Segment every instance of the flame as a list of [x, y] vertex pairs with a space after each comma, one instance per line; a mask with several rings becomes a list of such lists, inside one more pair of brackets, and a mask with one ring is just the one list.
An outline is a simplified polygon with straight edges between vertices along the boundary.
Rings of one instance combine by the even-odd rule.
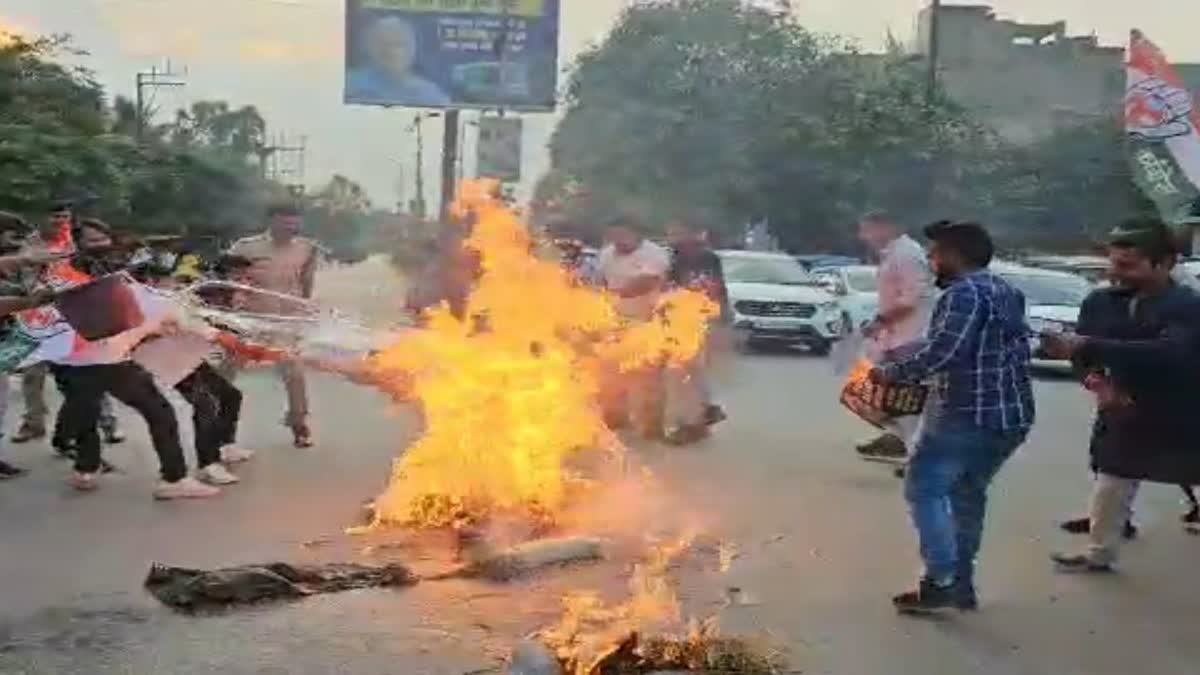
[[597, 664], [632, 634], [678, 627], [682, 625], [680, 603], [669, 579], [670, 569], [675, 560], [691, 546], [694, 536], [689, 534], [666, 544], [652, 547], [646, 560], [634, 566], [629, 583], [630, 599], [620, 605], [608, 606], [595, 592], [574, 592], [563, 598], [564, 614], [558, 625], [541, 633], [541, 640], [553, 650], [571, 675], [589, 675], [597, 671]]
[[446, 305], [427, 312], [425, 325], [373, 359], [371, 366], [379, 380], [410, 391], [423, 410], [426, 431], [395, 465], [389, 486], [375, 502], [375, 524], [441, 527], [504, 513], [551, 521], [586, 482], [568, 468], [568, 460], [583, 450], [615, 446], [597, 405], [601, 369], [616, 367], [622, 371], [691, 361], [703, 348], [709, 321], [719, 309], [702, 294], [682, 290], [665, 294], [652, 321], [630, 325], [620, 318], [609, 295], [577, 284], [559, 264], [535, 256], [536, 242], [517, 214], [495, 200], [497, 184], [489, 180], [464, 184], [455, 213], [475, 222], [465, 246], [480, 254], [481, 272], [461, 320]]
[[870, 374], [874, 366], [870, 360], [864, 358], [857, 361], [847, 376], [847, 383], [854, 383], [858, 384], [868, 382]]

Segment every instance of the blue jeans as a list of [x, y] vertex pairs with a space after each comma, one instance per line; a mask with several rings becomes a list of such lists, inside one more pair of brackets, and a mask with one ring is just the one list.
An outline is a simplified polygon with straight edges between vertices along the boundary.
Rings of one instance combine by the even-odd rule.
[[985, 518], [988, 487], [1004, 463], [1025, 440], [1026, 432], [1003, 433], [979, 428], [957, 419], [928, 419], [917, 441], [915, 450], [909, 462], [906, 478], [905, 493], [919, 537], [920, 551], [927, 577], [939, 581], [957, 578], [961, 584], [972, 585], [974, 576], [974, 563], [980, 547]]

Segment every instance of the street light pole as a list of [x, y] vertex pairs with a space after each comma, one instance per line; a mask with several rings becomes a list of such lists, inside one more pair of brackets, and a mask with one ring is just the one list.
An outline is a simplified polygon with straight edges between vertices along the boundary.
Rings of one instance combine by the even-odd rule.
[[936, 98], [939, 80], [940, 36], [940, 18], [941, 0], [931, 0], [929, 24], [928, 65], [927, 100], [931, 107]]

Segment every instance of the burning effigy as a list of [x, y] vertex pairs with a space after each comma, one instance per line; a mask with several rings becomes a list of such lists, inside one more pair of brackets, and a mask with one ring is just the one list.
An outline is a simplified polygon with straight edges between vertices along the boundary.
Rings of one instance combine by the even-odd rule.
[[601, 371], [611, 367], [624, 372], [691, 361], [703, 348], [708, 321], [719, 311], [704, 295], [685, 290], [664, 294], [653, 321], [632, 324], [620, 318], [607, 294], [578, 284], [560, 264], [536, 255], [537, 241], [516, 213], [493, 198], [494, 184], [482, 181], [465, 184], [456, 211], [473, 225], [463, 245], [478, 253], [481, 271], [461, 313], [444, 305], [427, 311], [423, 328], [411, 331], [370, 360], [368, 370], [379, 387], [400, 389], [421, 407], [425, 431], [395, 464], [390, 483], [374, 502], [373, 527], [397, 526], [419, 528], [459, 527], [501, 516], [552, 524], [571, 499], [584, 495], [589, 480], [571, 467], [578, 454], [597, 450], [620, 454], [623, 447], [605, 425], [598, 404]]

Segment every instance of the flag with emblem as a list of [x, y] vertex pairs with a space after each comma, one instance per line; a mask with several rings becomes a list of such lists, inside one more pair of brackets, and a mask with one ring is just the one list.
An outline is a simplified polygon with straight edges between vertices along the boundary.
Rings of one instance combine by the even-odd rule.
[[1172, 223], [1179, 223], [1187, 219], [1200, 197], [1200, 109], [1176, 70], [1168, 61], [1162, 51], [1143, 34], [1136, 30], [1132, 32], [1127, 69], [1127, 87], [1125, 103], [1125, 126], [1128, 139], [1129, 155], [1135, 179], [1146, 195], [1153, 200], [1166, 220]]

